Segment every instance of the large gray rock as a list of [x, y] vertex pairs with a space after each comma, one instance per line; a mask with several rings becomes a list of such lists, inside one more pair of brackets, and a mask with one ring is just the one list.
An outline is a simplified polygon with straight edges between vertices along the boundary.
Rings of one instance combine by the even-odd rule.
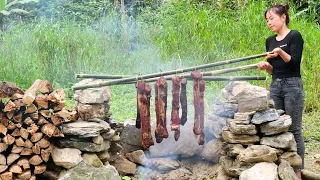
[[298, 180], [298, 179], [294, 171], [294, 170], [287, 161], [283, 160], [282, 159], [280, 165], [279, 163], [278, 172], [279, 176], [281, 180]]
[[236, 135], [229, 131], [225, 130], [222, 133], [223, 140], [229, 143], [238, 144], [244, 144], [244, 145], [248, 144], [252, 144], [260, 141], [260, 137], [256, 135]]
[[148, 160], [146, 157], [144, 151], [140, 150], [135, 151], [130, 153], [128, 153], [125, 155], [128, 160], [130, 160], [130, 161], [135, 163], [138, 164], [145, 166], [149, 166], [150, 164], [149, 158]]
[[[74, 99], [79, 102], [83, 104], [97, 104], [109, 101], [111, 97], [111, 92], [109, 88], [110, 87], [104, 86], [106, 87], [93, 88], [89, 88], [81, 90], [76, 90], [74, 94]], [[101, 79], [85, 79], [75, 84], [76, 86], [81, 85], [85, 85], [98, 83], [105, 82]]]
[[215, 115], [210, 115], [212, 116], [209, 116], [207, 121], [205, 121], [205, 132], [210, 133], [205, 135], [212, 135], [216, 138], [221, 138], [222, 130], [225, 125], [226, 127], [227, 118], [219, 117]]
[[122, 147], [122, 153], [126, 154], [137, 150], [142, 149], [142, 143], [141, 134], [141, 130], [135, 127], [135, 121], [134, 121], [130, 119], [124, 122], [125, 126], [120, 135], [120, 144]]
[[263, 180], [279, 180], [278, 176], [277, 165], [273, 163], [263, 162], [259, 163], [258, 163], [251, 168], [242, 172], [239, 178], [239, 180], [258, 180], [256, 179]]
[[235, 113], [238, 111], [238, 105], [236, 104], [227, 103], [220, 101], [215, 101], [213, 105], [213, 113], [218, 116], [228, 118], [233, 118]]
[[94, 142], [88, 142], [84, 141], [80, 142], [81, 141], [75, 141], [68, 139], [59, 139], [57, 142], [57, 146], [59, 146], [61, 148], [76, 148], [82, 151], [89, 152], [99, 152], [107, 150], [110, 148], [110, 142], [108, 141], [104, 141], [101, 145], [93, 143]]
[[266, 135], [272, 135], [281, 133], [286, 132], [288, 131], [290, 126], [291, 126], [292, 122], [292, 120], [290, 116], [286, 115], [283, 115], [278, 118], [280, 119], [271, 122], [265, 123], [261, 125], [260, 126], [261, 132], [265, 134]]
[[103, 167], [99, 168], [96, 168], [83, 162], [81, 163], [75, 167], [67, 171], [67, 173], [60, 178], [58, 179], [61, 180], [121, 180], [121, 179], [118, 173], [113, 166], [107, 165]]
[[219, 163], [223, 168], [223, 169], [229, 177], [230, 176], [235, 177], [239, 177], [240, 175], [243, 171], [248, 169], [252, 167], [255, 164], [249, 163], [242, 163], [236, 159], [231, 158], [226, 156], [222, 156], [219, 161]]
[[230, 130], [233, 134], [240, 135], [255, 135], [257, 134], [257, 130], [255, 125], [251, 124], [238, 124], [236, 123], [231, 119], [227, 121], [228, 126]]
[[243, 146], [244, 145], [238, 144], [227, 144], [224, 148], [225, 151], [229, 157], [235, 157], [239, 155], [241, 151], [245, 149]]
[[241, 151], [239, 155], [236, 157], [240, 160], [239, 161], [248, 163], [263, 162], [273, 162], [277, 160], [277, 153], [276, 149], [270, 147], [265, 145], [252, 145]]
[[178, 169], [180, 167], [180, 163], [176, 160], [169, 158], [154, 158], [150, 159], [150, 161], [151, 167], [155, 169], [160, 172], [168, 172], [172, 170]]
[[268, 106], [269, 96], [269, 91], [268, 91], [264, 88], [252, 85], [247, 82], [239, 81], [233, 81], [235, 82], [230, 82], [222, 91], [222, 93], [226, 100], [231, 101], [236, 101], [238, 104], [238, 112], [242, 112], [261, 111], [266, 110]]
[[285, 160], [290, 163], [290, 165], [294, 167], [297, 166], [301, 166], [302, 162], [302, 161], [301, 157], [296, 153], [298, 152], [286, 152], [282, 154], [279, 158], [281, 160]]
[[81, 156], [81, 151], [77, 149], [69, 148], [65, 148], [61, 149], [56, 147], [54, 147], [51, 154], [53, 160], [56, 165], [61, 166], [67, 169], [73, 168], [74, 167], [78, 165], [83, 159]]
[[98, 104], [88, 104], [76, 103], [76, 108], [78, 112], [81, 119], [84, 120], [89, 120], [94, 118], [98, 118], [103, 120], [104, 119], [107, 117], [109, 117], [109, 109], [110, 107], [108, 103]]
[[115, 161], [110, 163], [113, 167], [114, 166], [121, 176], [122, 175], [130, 175], [135, 174], [137, 166], [137, 165], [130, 161], [126, 159], [123, 155], [119, 154], [119, 156], [118, 154]]
[[296, 142], [292, 133], [288, 132], [286, 133], [269, 137], [265, 137], [261, 138], [261, 139], [260, 143], [264, 145], [268, 145], [268, 146], [276, 148], [286, 149], [290, 151], [297, 151], [297, 146]]
[[266, 109], [268, 110], [257, 112], [255, 113], [252, 118], [251, 123], [256, 124], [260, 124], [272, 121], [278, 120], [280, 116], [279, 115], [276, 109]]
[[[162, 139], [164, 140], [160, 143], [156, 143], [152, 146], [149, 148], [150, 156], [153, 157], [159, 157], [175, 155], [180, 155], [183, 157], [190, 157], [201, 152], [203, 148], [203, 145], [199, 145], [197, 137], [192, 133], [193, 131], [193, 122], [194, 121], [188, 120], [184, 126], [180, 126], [180, 137], [178, 141], [175, 141], [174, 136], [174, 132], [170, 130], [170, 123], [167, 123], [167, 128], [169, 133], [169, 137], [166, 139]], [[153, 132], [155, 131], [156, 122], [154, 120], [151, 127]], [[154, 133], [152, 133], [153, 139], [155, 139], [154, 134]]]
[[234, 114], [234, 117], [233, 122], [237, 124], [250, 124], [252, 117], [255, 113], [255, 111], [251, 111], [253, 112], [246, 112], [242, 113], [238, 112]]
[[103, 163], [102, 162], [95, 153], [84, 153], [83, 155], [82, 153], [82, 157], [84, 161], [85, 163], [86, 161], [86, 163], [98, 168], [101, 167], [103, 167]]
[[92, 122], [84, 121], [75, 121], [77, 122], [73, 122], [65, 124], [62, 125], [62, 133], [66, 135], [74, 135], [80, 137], [95, 137], [100, 135], [100, 133], [107, 132], [110, 130], [110, 126], [107, 122], [101, 121], [101, 123]]
[[207, 160], [215, 163], [218, 162], [219, 159], [221, 155], [222, 150], [223, 142], [222, 143], [219, 139], [215, 139], [210, 141], [206, 144], [205, 144], [204, 148], [200, 154], [200, 156]]

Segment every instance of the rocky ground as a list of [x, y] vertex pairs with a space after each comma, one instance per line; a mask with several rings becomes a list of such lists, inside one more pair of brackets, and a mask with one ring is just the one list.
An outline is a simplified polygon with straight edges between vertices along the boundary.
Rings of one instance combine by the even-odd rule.
[[315, 172], [319, 173], [320, 171], [320, 142], [306, 142], [306, 146], [305, 161], [305, 169]]

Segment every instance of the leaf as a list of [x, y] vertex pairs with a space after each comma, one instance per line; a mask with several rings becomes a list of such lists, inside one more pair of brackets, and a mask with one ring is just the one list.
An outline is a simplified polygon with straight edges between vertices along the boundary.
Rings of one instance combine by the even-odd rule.
[[0, 11], [4, 10], [5, 9], [6, 1], [7, 0], [0, 0]]
[[25, 10], [21, 9], [13, 9], [9, 10], [10, 13], [14, 13], [20, 15], [25, 15], [29, 14], [29, 12]]
[[0, 13], [6, 16], [10, 15], [10, 12], [6, 11], [7, 10], [4, 10], [0, 11]]

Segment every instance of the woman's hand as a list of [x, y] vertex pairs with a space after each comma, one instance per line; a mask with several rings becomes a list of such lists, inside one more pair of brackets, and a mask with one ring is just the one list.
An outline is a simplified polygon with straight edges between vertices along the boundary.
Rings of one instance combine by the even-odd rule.
[[270, 66], [271, 65], [267, 62], [264, 61], [260, 62], [257, 64], [258, 69], [263, 70], [265, 70], [269, 68]]
[[275, 48], [271, 53], [266, 56], [266, 59], [269, 59], [277, 57], [281, 52], [283, 50], [280, 48]]

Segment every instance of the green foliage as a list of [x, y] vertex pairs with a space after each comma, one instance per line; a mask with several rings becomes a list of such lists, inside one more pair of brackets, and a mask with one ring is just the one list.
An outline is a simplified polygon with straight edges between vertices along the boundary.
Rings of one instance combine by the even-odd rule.
[[306, 142], [316, 141], [320, 141], [320, 123], [319, 119], [320, 113], [318, 112], [311, 112], [313, 113], [304, 114], [303, 117], [303, 135]]

